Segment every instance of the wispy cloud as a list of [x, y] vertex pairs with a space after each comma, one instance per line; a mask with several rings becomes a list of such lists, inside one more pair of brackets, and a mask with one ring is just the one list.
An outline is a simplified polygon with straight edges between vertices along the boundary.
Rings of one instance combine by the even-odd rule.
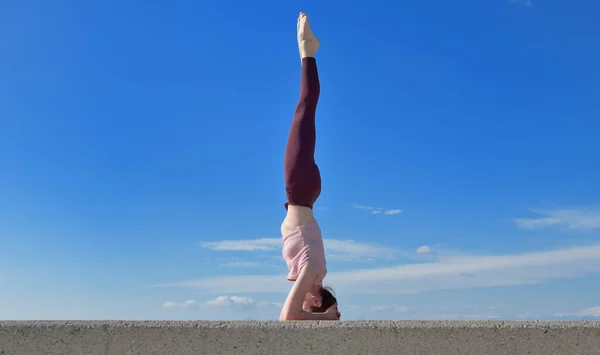
[[533, 1], [531, 0], [509, 0], [509, 3], [521, 5], [523, 5], [530, 8], [533, 7]]
[[517, 320], [538, 320], [543, 318], [543, 316], [541, 314], [537, 313], [523, 313], [516, 315], [514, 318]]
[[558, 317], [580, 318], [600, 318], [600, 306], [596, 306], [594, 307], [588, 308], [572, 313], [558, 313], [554, 315]]
[[188, 309], [211, 308], [225, 308], [250, 309], [280, 307], [284, 304], [272, 302], [257, 301], [251, 298], [236, 296], [219, 296], [214, 299], [204, 302], [198, 302], [195, 300], [189, 300], [182, 302], [174, 302], [170, 301], [166, 302], [162, 305], [163, 308], [178, 309]]
[[228, 262], [219, 264], [220, 267], [241, 268], [254, 267], [264, 265], [262, 264], [257, 262], [239, 261], [234, 261], [232, 262]]
[[397, 209], [387, 209], [376, 207], [363, 205], [356, 203], [352, 203], [349, 205], [356, 209], [359, 209], [371, 212], [371, 214], [395, 215], [399, 214], [403, 212], [403, 210]]
[[[350, 240], [324, 239], [324, 243], [328, 260], [349, 261], [378, 259], [391, 258], [396, 254], [394, 248], [382, 247], [377, 245], [362, 243]], [[205, 248], [217, 251], [260, 251], [264, 252], [266, 251], [281, 252], [282, 246], [282, 238], [261, 238], [250, 240], [230, 240], [202, 243], [201, 245]]]
[[370, 305], [364, 306], [349, 304], [351, 305], [343, 305], [343, 309], [351, 311], [374, 312], [387, 312], [404, 313], [409, 311], [410, 309], [409, 307], [400, 305]]
[[462, 305], [457, 307], [451, 308], [444, 308], [445, 310], [452, 309], [457, 310], [461, 312], [473, 312], [490, 311], [494, 311], [498, 309], [498, 307], [496, 306], [492, 306], [472, 305]]
[[325, 239], [324, 243], [326, 251], [326, 257], [330, 260], [347, 261], [367, 259], [373, 260], [374, 259], [379, 259], [392, 258], [395, 254], [395, 250], [392, 248], [384, 247], [376, 245], [357, 242], [350, 240]]
[[[439, 290], [535, 284], [543, 283], [555, 279], [574, 278], [593, 273], [600, 273], [600, 245], [569, 248], [549, 251], [502, 255], [473, 255], [442, 256], [434, 262], [401, 265], [393, 267], [361, 269], [328, 273], [326, 282], [334, 286], [338, 293], [349, 294], [405, 294]], [[199, 288], [206, 292], [219, 293], [253, 293], [284, 292], [289, 291], [290, 284], [283, 275], [258, 275], [210, 277], [190, 281], [176, 282], [162, 286]], [[472, 277], [464, 277], [465, 273]]]
[[583, 316], [600, 317], [600, 306], [596, 306], [594, 307], [588, 308], [577, 312], [578, 315]]
[[444, 320], [490, 320], [497, 319], [501, 318], [501, 317], [497, 315], [475, 314], [442, 314], [444, 315], [436, 316], [435, 319]]
[[426, 254], [431, 253], [432, 249], [429, 246], [425, 245], [416, 249], [417, 254]]
[[278, 303], [271, 302], [257, 301], [251, 298], [236, 296], [220, 296], [212, 300], [208, 301], [203, 304], [208, 307], [225, 307], [232, 308], [230, 307], [249, 308], [255, 308], [278, 307], [282, 307], [282, 304]]
[[410, 308], [405, 306], [391, 305], [379, 305], [381, 306], [373, 305], [375, 306], [370, 306], [369, 309], [374, 311], [381, 312], [407, 312]]
[[386, 215], [394, 215], [399, 214], [403, 212], [403, 210], [397, 209], [393, 209], [391, 210], [387, 210], [383, 213]]
[[533, 209], [530, 211], [540, 216], [536, 218], [517, 218], [513, 220], [519, 227], [527, 229], [540, 229], [550, 227], [556, 227], [560, 226], [578, 230], [588, 230], [600, 228], [600, 209], [563, 209], [545, 210]]
[[200, 243], [202, 247], [217, 251], [268, 251], [282, 248], [282, 240], [279, 238], [258, 238], [260, 239], [237, 240], [225, 240], [214, 242], [208, 242]]
[[193, 308], [198, 306], [198, 305], [195, 300], [188, 300], [180, 303], [168, 301], [163, 304], [163, 308]]
[[350, 203], [350, 204], [353, 208], [365, 210], [370, 211], [375, 210], [376, 208], [372, 206], [367, 206], [356, 203]]

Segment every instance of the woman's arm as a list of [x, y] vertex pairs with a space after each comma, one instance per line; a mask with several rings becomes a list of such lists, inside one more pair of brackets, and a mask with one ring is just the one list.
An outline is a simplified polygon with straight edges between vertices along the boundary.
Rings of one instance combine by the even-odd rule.
[[301, 270], [298, 277], [293, 286], [288, 296], [284, 305], [280, 316], [280, 320], [327, 320], [332, 319], [330, 313], [316, 313], [308, 312], [303, 310], [303, 305], [306, 294], [311, 290], [318, 276], [318, 270], [306, 264]]

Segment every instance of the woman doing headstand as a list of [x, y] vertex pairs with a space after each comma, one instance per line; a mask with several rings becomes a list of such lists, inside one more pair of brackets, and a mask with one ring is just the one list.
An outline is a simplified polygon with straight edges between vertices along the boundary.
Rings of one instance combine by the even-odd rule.
[[295, 282], [285, 302], [280, 316], [280, 320], [338, 320], [340, 316], [335, 298], [329, 290], [323, 287], [323, 279], [327, 272], [323, 241], [319, 226], [313, 214], [313, 206], [321, 191], [321, 179], [319, 170], [314, 159], [316, 138], [315, 115], [320, 92], [320, 86], [315, 56], [320, 44], [311, 30], [307, 15], [301, 12], [297, 24], [297, 36], [302, 65], [300, 95], [289, 134], [285, 152], [284, 169], [287, 202], [285, 206], [288, 213], [280, 228], [283, 238], [283, 256], [290, 270], [287, 279]]

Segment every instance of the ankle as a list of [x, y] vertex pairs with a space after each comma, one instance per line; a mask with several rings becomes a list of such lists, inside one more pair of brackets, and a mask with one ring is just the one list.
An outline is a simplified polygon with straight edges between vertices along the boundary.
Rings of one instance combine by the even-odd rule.
[[316, 53], [315, 52], [315, 51], [308, 50], [304, 49], [300, 49], [300, 53], [301, 59], [308, 58], [314, 58]]

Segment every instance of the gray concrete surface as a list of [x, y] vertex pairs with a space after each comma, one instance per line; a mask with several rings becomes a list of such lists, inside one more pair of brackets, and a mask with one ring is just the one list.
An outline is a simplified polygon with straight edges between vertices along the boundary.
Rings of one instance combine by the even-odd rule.
[[276, 322], [211, 322], [147, 321], [143, 322], [121, 321], [0, 321], [0, 355], [59, 355], [79, 354], [83, 355], [184, 354], [259, 354], [263, 355], [296, 354], [389, 354], [400, 355], [437, 354], [442, 355], [465, 354], [482, 355], [509, 354], [513, 355], [592, 354], [600, 355], [600, 322], [569, 322], [439, 321]]

